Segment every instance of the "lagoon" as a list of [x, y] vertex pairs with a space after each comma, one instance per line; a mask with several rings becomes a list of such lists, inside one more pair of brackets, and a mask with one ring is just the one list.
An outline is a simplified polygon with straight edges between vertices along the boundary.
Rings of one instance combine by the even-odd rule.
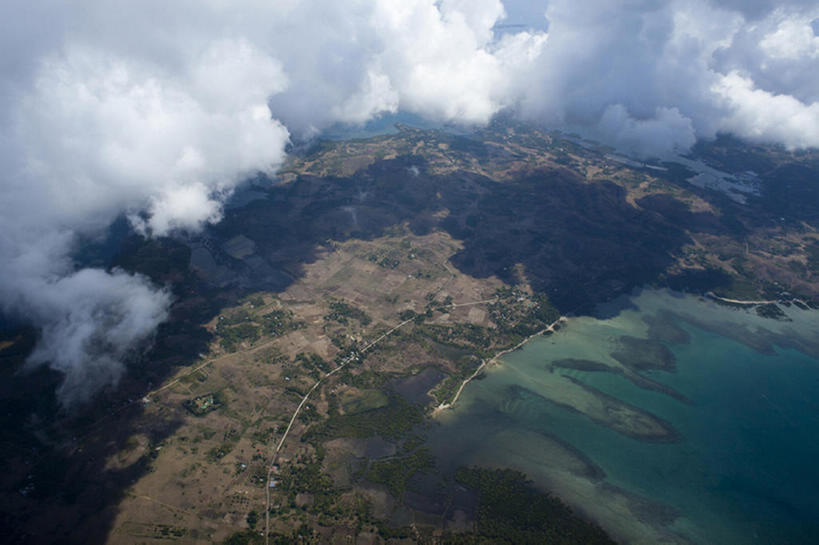
[[[704, 299], [658, 290], [646, 290], [601, 309], [598, 317], [571, 318], [557, 334], [535, 340], [487, 370], [485, 379], [470, 383], [455, 409], [443, 413], [430, 434], [430, 444], [445, 469], [472, 464], [519, 469], [541, 486], [557, 494], [625, 543], [775, 544], [819, 542], [819, 343], [819, 312], [784, 307], [789, 321], [765, 319], [751, 310], [728, 308]], [[666, 354], [665, 359], [653, 365], [650, 357]]]

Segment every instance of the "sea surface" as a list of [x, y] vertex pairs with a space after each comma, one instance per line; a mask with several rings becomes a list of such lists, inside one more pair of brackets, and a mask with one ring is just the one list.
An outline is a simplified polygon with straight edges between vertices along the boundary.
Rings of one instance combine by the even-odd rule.
[[[444, 468], [475, 464], [519, 469], [540, 486], [560, 496], [624, 543], [773, 544], [819, 544], [819, 313], [786, 306], [788, 321], [762, 318], [752, 310], [728, 308], [706, 299], [655, 290], [647, 290], [602, 309], [599, 318], [573, 318], [553, 336], [536, 339], [487, 370], [485, 379], [470, 383], [455, 408], [441, 415], [430, 433], [430, 444]], [[612, 354], [623, 350], [622, 337], [650, 339], [668, 348], [675, 359], [673, 369], [639, 369], [636, 374], [663, 387], [643, 388]], [[667, 437], [642, 437], [608, 425], [605, 414], [629, 414], [650, 414], [674, 433]], [[587, 362], [579, 367], [595, 371], [564, 367], [562, 361]], [[608, 410], [595, 412], [603, 399]]]

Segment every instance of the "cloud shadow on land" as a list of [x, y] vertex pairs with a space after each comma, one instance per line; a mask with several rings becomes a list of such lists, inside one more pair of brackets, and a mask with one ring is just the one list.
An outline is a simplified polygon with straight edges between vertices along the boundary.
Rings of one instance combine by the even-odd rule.
[[[107, 538], [119, 504], [128, 487], [151, 469], [156, 447], [181, 424], [181, 412], [169, 411], [160, 419], [146, 421], [140, 399], [174, 372], [177, 365], [186, 365], [196, 360], [198, 354], [206, 351], [210, 336], [199, 324], [231, 301], [230, 297], [215, 293], [209, 298], [207, 289], [187, 272], [187, 248], [171, 239], [147, 241], [134, 236], [123, 241], [116, 258], [107, 265], [123, 266], [148, 275], [160, 285], [174, 280], [174, 293], [178, 300], [171, 310], [170, 318], [158, 328], [152, 348], [146, 353], [129, 353], [126, 357], [127, 370], [116, 388], [108, 387], [85, 403], [64, 410], [56, 397], [62, 381], [61, 374], [43, 365], [31, 371], [21, 371], [39, 336], [36, 330], [23, 325], [10, 325], [1, 332], [4, 339], [17, 341], [0, 352], [0, 442], [3, 446], [6, 471], [0, 477], [0, 529], [9, 543], [103, 543]], [[126, 467], [113, 469], [106, 463], [125, 449], [134, 434], [143, 434], [149, 440], [141, 457]]]
[[[298, 279], [328, 241], [375, 238], [406, 221], [416, 235], [440, 228], [463, 243], [463, 249], [451, 259], [462, 272], [482, 279], [495, 274], [509, 282], [518, 282], [516, 266], [521, 263], [534, 289], [547, 293], [561, 312], [584, 312], [637, 286], [657, 280], [671, 262], [670, 253], [689, 241], [681, 221], [713, 229], [714, 218], [680, 216], [673, 203], [650, 203], [641, 209], [626, 203], [624, 190], [610, 182], [588, 184], [567, 170], [535, 171], [513, 183], [501, 183], [466, 172], [432, 175], [418, 156], [381, 161], [349, 178], [302, 177], [289, 184], [257, 189], [261, 198], [226, 211], [223, 221], [186, 243], [168, 238], [148, 240], [135, 236], [126, 237], [111, 265], [146, 275], [159, 285], [172, 285], [175, 298], [170, 319], [159, 328], [151, 351], [134, 355], [118, 388], [107, 390], [70, 414], [60, 412], [54, 394], [61, 377], [45, 368], [26, 374], [16, 373], [36, 338], [35, 331], [20, 330], [23, 340], [0, 353], [3, 378], [0, 395], [0, 414], [5, 422], [0, 433], [8, 469], [1, 478], [2, 526], [11, 543], [101, 543], [112, 529], [118, 505], [130, 485], [151, 470], [152, 451], [183, 423], [184, 407], [165, 408], [161, 419], [146, 419], [140, 399], [180, 368], [196, 361], [212, 339], [201, 325], [248, 293], [259, 289], [280, 292]], [[201, 281], [190, 269], [191, 247], [207, 247], [213, 258], [231, 274], [221, 288]], [[124, 448], [128, 440], [139, 432], [151, 441], [143, 457], [124, 469], [106, 469], [106, 461]], [[225, 250], [227, 242], [241, 234], [253, 242], [253, 257], [236, 260]]]
[[[291, 278], [301, 275], [301, 264], [315, 260], [315, 246], [329, 240], [366, 239], [381, 236], [387, 228], [405, 222], [416, 235], [440, 228], [463, 243], [463, 248], [451, 260], [463, 273], [482, 278], [495, 275], [510, 283], [519, 282], [517, 264], [521, 264], [534, 289], [547, 293], [562, 312], [589, 312], [597, 305], [648, 283], [667, 283], [674, 287], [706, 290], [727, 281], [722, 275], [705, 273], [683, 278], [665, 278], [664, 273], [673, 260], [672, 253], [691, 241], [687, 232], [734, 232], [743, 227], [731, 214], [720, 218], [708, 212], [692, 213], [685, 204], [668, 195], [654, 195], [640, 199], [636, 207], [627, 202], [625, 190], [612, 182], [587, 183], [568, 169], [548, 169], [533, 171], [512, 182], [499, 182], [465, 171], [436, 176], [427, 170], [423, 158], [406, 156], [379, 161], [349, 178], [303, 178], [269, 191], [266, 199], [256, 201], [239, 210], [233, 210], [208, 232], [224, 241], [240, 232], [255, 242], [258, 254], [271, 269], [287, 271]], [[481, 157], [482, 143], [458, 136], [443, 136], [453, 149]], [[243, 282], [248, 286], [265, 278], [254, 279], [249, 271]]]

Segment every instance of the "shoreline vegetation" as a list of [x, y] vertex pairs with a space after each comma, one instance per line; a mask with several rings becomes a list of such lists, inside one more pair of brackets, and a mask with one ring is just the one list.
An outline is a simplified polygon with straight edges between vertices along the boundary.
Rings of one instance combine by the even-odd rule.
[[[570, 326], [612, 301], [603, 314], [624, 310], [614, 299], [645, 287], [692, 294], [725, 319], [713, 330], [761, 353], [775, 355], [777, 345], [819, 355], [816, 326], [802, 324], [800, 311], [819, 308], [819, 238], [815, 175], [819, 158], [723, 139], [696, 145], [695, 156], [727, 173], [744, 172], [753, 161], [762, 192], [741, 205], [688, 181], [696, 172], [666, 162], [664, 171], [610, 160], [605, 149], [501, 118], [470, 136], [401, 125], [396, 133], [372, 138], [326, 142], [296, 150], [275, 178], [255, 177], [215, 224], [196, 237], [144, 239], [112, 225], [109, 242], [82, 241], [76, 259], [141, 275], [172, 290], [175, 301], [151, 348], [134, 357], [120, 383], [70, 415], [53, 402], [61, 378], [46, 368], [18, 374], [36, 343], [37, 331], [22, 328], [0, 337], [0, 360], [4, 361], [6, 471], [2, 496], [15, 523], [10, 541], [32, 538], [35, 543], [119, 541], [184, 538], [217, 542], [239, 530], [231, 545], [268, 542], [384, 542], [474, 528], [474, 511], [468, 497], [449, 512], [434, 479], [448, 476], [409, 470], [424, 466], [423, 443], [437, 426], [414, 428], [426, 416], [436, 425], [463, 419], [525, 351], [527, 343], [570, 316]], [[609, 352], [568, 353], [544, 367], [534, 363], [525, 388], [498, 390], [498, 422], [553, 411], [557, 401], [611, 424], [655, 428], [632, 407], [600, 397], [609, 376], [684, 401], [684, 395], [653, 380], [656, 371], [674, 371], [674, 363], [657, 344], [687, 344], [688, 330], [675, 325], [680, 309], [676, 301], [633, 331], [640, 339], [620, 339]], [[618, 535], [644, 535], [623, 526], [645, 522], [645, 508], [632, 508], [635, 499], [609, 493], [591, 471], [543, 434], [544, 429], [509, 442], [506, 461], [539, 458], [550, 464], [525, 467], [544, 490], [560, 490], [564, 500]], [[413, 322], [363, 354], [367, 342], [410, 318]], [[487, 377], [448, 418], [440, 415], [458, 403], [469, 382]], [[477, 413], [477, 441], [485, 442], [488, 421]], [[271, 455], [280, 448], [281, 472], [269, 473]], [[754, 322], [737, 328], [734, 318], [747, 311]], [[478, 544], [482, 538], [464, 533], [452, 541]], [[696, 328], [707, 320], [695, 312], [686, 321]], [[491, 452], [466, 462], [492, 464]], [[652, 529], [639, 542], [662, 542]], [[458, 447], [456, 435], [448, 434], [441, 445]], [[559, 344], [576, 334], [574, 328], [553, 341]], [[641, 339], [646, 325], [655, 343]], [[407, 379], [403, 394], [392, 386]], [[402, 465], [399, 475], [385, 470]]]
[[[338, 366], [319, 377], [312, 386], [304, 395], [292, 415], [287, 426], [274, 451], [267, 469], [265, 492], [266, 503], [265, 508], [265, 527], [264, 532], [265, 544], [269, 544], [270, 530], [270, 491], [277, 465], [279, 455], [296, 419], [312, 393], [327, 379], [344, 369], [351, 362], [360, 360], [370, 349], [409, 323], [416, 321], [416, 315], [402, 321], [370, 342], [360, 349], [352, 348], [345, 358], [341, 358]], [[456, 304], [450, 304], [445, 307], [451, 309], [462, 307], [491, 303], [497, 301], [497, 297], [489, 299]], [[562, 317], [543, 331], [552, 330]], [[516, 349], [524, 344], [527, 340], [523, 340], [518, 346], [503, 353]]]
[[[479, 437], [486, 429], [485, 446], [477, 439], [475, 449], [465, 450], [459, 462], [484, 467], [508, 467], [519, 471], [605, 529], [612, 537], [628, 542], [697, 543], [708, 532], [725, 532], [725, 536], [744, 535], [744, 511], [730, 512], [731, 521], [718, 524], [705, 519], [682, 498], [641, 491], [639, 480], [628, 481], [624, 461], [618, 460], [604, 464], [612, 480], [582, 478], [557, 468], [556, 458], [534, 441], [505, 441], [513, 434], [555, 432], [557, 437], [572, 425], [572, 417], [554, 418], [557, 428], [535, 423], [550, 421], [547, 401], [643, 443], [681, 443], [683, 447], [665, 446], [656, 452], [673, 452], [682, 459], [686, 444], [705, 441], [685, 426], [702, 405], [699, 397], [692, 410], [653, 396], [630, 395], [638, 388], [657, 391], [648, 384], [620, 384], [620, 378], [629, 380], [629, 372], [662, 371], [683, 376], [680, 381], [670, 382], [667, 391], [660, 392], [689, 405], [693, 403], [673, 389], [696, 377], [699, 381], [708, 371], [691, 374], [692, 360], [702, 360], [700, 349], [692, 354], [685, 345], [700, 346], [692, 340], [698, 329], [723, 335], [727, 326], [711, 330], [709, 324], [732, 324], [734, 335], [725, 335], [724, 343], [741, 342], [757, 354], [767, 354], [752, 344], [740, 340], [739, 333], [769, 337], [771, 344], [810, 352], [797, 339], [812, 337], [810, 328], [800, 321], [802, 315], [815, 324], [815, 318], [799, 311], [799, 305], [782, 305], [789, 315], [779, 319], [793, 324], [779, 324], [752, 308], [768, 302], [752, 300], [740, 308], [710, 303], [707, 298], [688, 293], [684, 300], [662, 294], [653, 299], [651, 293], [627, 308], [630, 314], [607, 315], [596, 320], [613, 320], [603, 335], [612, 335], [602, 349], [571, 349], [534, 344], [541, 357], [515, 359], [513, 380], [503, 372], [473, 394], [457, 420], [446, 424], [471, 431], [460, 431], [458, 437]], [[568, 402], [583, 399], [565, 394], [561, 379], [615, 408], [604, 413], [624, 416], [619, 420], [629, 426], [612, 426], [610, 422], [600, 421], [587, 405], [580, 404], [580, 409]], [[579, 348], [604, 331], [589, 319], [562, 340]], [[605, 460], [606, 454], [595, 439], [576, 444], [593, 459]], [[629, 416], [626, 410], [652, 416], [640, 433], [631, 433], [630, 425], [642, 423]], [[674, 356], [680, 357], [679, 370], [674, 358], [664, 358], [658, 343], [686, 348]], [[585, 374], [566, 374], [558, 379], [547, 373], [561, 367], [585, 372], [595, 379], [584, 384]], [[617, 512], [590, 506], [589, 498], [598, 498], [600, 504], [618, 505]], [[608, 437], [606, 445], [629, 445], [606, 431], [599, 437]], [[694, 328], [684, 336], [673, 330], [669, 314], [680, 327]], [[619, 375], [609, 390], [604, 374]], [[437, 436], [443, 446], [450, 440], [446, 429]], [[652, 459], [651, 467], [664, 468], [674, 465]], [[777, 418], [786, 417], [788, 408], [776, 408]], [[630, 459], [637, 460], [643, 447], [636, 447]], [[717, 505], [718, 494], [702, 496]], [[503, 435], [494, 431], [492, 425], [503, 428]], [[741, 368], [744, 357], [732, 362]], [[493, 421], [492, 409], [502, 414]], [[795, 417], [790, 419], [791, 428], [797, 426]], [[560, 392], [556, 399], [549, 399], [549, 394]], [[520, 417], [520, 428], [515, 428], [515, 419]], [[543, 380], [528, 382], [533, 375]], [[758, 398], [769, 403], [765, 393]], [[510, 388], [509, 381], [521, 386]]]
[[794, 305], [803, 310], [819, 310], [819, 305], [813, 301], [791, 296], [789, 297], [782, 297], [778, 299], [766, 299], [760, 300], [738, 299], [725, 297], [718, 295], [712, 291], [708, 291], [704, 295], [718, 303], [721, 303], [730, 306], [734, 305], [742, 307], [764, 306], [777, 305], [777, 304], [787, 306]]
[[566, 321], [567, 317], [561, 316], [548, 326], [526, 337], [513, 347], [500, 351], [492, 357], [483, 360], [474, 373], [463, 381], [450, 402], [440, 404], [433, 409], [431, 416], [434, 418], [444, 410], [452, 408], [458, 400], [462, 392], [468, 383], [475, 379], [489, 365], [498, 363], [498, 360], [505, 355], [520, 349], [534, 338], [541, 336], [549, 332], [554, 332], [557, 325]]

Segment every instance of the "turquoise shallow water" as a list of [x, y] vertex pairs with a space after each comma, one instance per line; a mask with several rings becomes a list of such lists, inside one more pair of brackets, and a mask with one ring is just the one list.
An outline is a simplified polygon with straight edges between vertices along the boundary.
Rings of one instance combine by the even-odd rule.
[[[477, 459], [503, 466], [509, 450], [491, 442], [471, 441], [474, 437], [490, 437], [494, 430], [514, 428], [557, 438], [578, 451], [607, 474], [604, 482], [657, 504], [657, 513], [676, 511], [676, 517], [656, 517], [664, 530], [696, 543], [733, 544], [790, 544], [819, 543], [819, 359], [794, 349], [777, 347], [765, 354], [740, 341], [745, 334], [786, 345], [798, 337], [815, 342], [815, 314], [791, 311], [793, 323], [764, 321], [749, 312], [727, 310], [712, 303], [670, 296], [663, 292], [645, 292], [634, 300], [635, 307], [607, 320], [577, 319], [552, 338], [539, 339], [509, 356], [483, 380], [468, 386], [462, 405], [445, 418], [430, 439], [450, 467]], [[676, 372], [649, 371], [642, 374], [677, 390], [689, 399], [687, 404], [664, 394], [639, 388], [620, 374], [548, 368], [551, 361], [569, 357], [612, 363], [608, 355], [620, 335], [649, 337], [643, 318], [660, 310], [679, 312], [673, 321], [690, 335], [687, 343], [667, 344], [677, 359]], [[673, 443], [648, 443], [616, 432], [578, 412], [547, 401], [547, 382], [558, 380], [565, 375], [659, 417], [673, 426], [681, 438]], [[509, 402], [510, 386], [537, 393], [513, 404]], [[539, 464], [553, 463], [532, 455], [521, 469], [536, 476]], [[463, 448], [452, 447], [453, 436]], [[734, 339], [723, 335], [730, 330]]]
[[674, 349], [679, 365], [677, 373], [653, 372], [654, 377], [684, 393], [691, 401], [690, 406], [663, 395], [638, 388], [629, 381], [611, 373], [573, 373], [583, 382], [659, 416], [672, 423], [683, 439], [676, 443], [659, 445], [646, 443], [615, 434], [601, 435], [600, 428], [581, 417], [556, 419], [550, 430], [588, 455], [605, 470], [611, 482], [678, 508], [692, 521], [692, 529], [698, 539], [707, 542], [811, 543], [807, 539], [819, 540], [819, 495], [816, 490], [819, 483], [819, 410], [815, 396], [819, 382], [819, 366], [814, 359], [793, 350], [781, 350], [772, 355], [762, 355], [734, 341], [690, 326], [691, 343]]

